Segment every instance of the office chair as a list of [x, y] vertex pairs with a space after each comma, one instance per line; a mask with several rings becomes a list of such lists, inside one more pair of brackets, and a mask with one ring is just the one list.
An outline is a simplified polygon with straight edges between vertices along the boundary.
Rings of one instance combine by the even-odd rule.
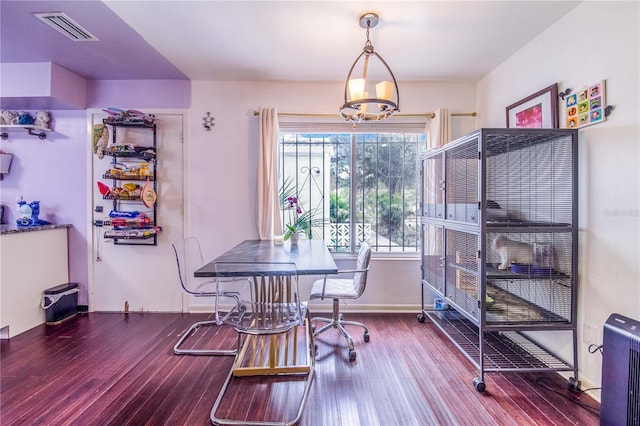
[[201, 248], [197, 237], [186, 237], [182, 241], [172, 244], [177, 263], [179, 280], [183, 290], [187, 293], [197, 297], [215, 297], [216, 301], [215, 320], [201, 321], [192, 324], [176, 343], [173, 349], [175, 355], [236, 355], [237, 349], [200, 349], [194, 348], [182, 349], [181, 346], [189, 336], [196, 332], [200, 327], [209, 326], [219, 326], [223, 324], [223, 318], [220, 317], [217, 306], [220, 298], [230, 298], [234, 300], [234, 304], [238, 304], [239, 300], [237, 291], [218, 291], [216, 280], [210, 280], [203, 278], [195, 278], [193, 275], [195, 271], [204, 264]]
[[333, 302], [332, 318], [316, 317], [312, 318], [312, 322], [320, 321], [328, 323], [321, 328], [314, 331], [313, 337], [315, 337], [331, 328], [337, 328], [343, 335], [347, 341], [349, 349], [349, 361], [352, 362], [356, 360], [356, 353], [352, 338], [344, 327], [346, 325], [355, 325], [364, 328], [364, 341], [369, 342], [369, 335], [367, 327], [361, 323], [353, 321], [345, 321], [339, 309], [341, 299], [357, 299], [364, 293], [371, 254], [371, 249], [368, 243], [362, 242], [358, 255], [355, 270], [342, 270], [337, 273], [354, 273], [353, 279], [343, 279], [329, 278], [325, 275], [324, 279], [317, 280], [313, 283], [309, 300], [331, 298]]
[[[306, 319], [306, 304], [301, 302], [298, 286], [298, 276], [295, 263], [286, 262], [218, 262], [215, 266], [218, 283], [229, 281], [238, 289], [240, 300], [239, 305], [227, 305], [232, 309], [223, 316], [222, 321], [235, 329], [238, 334], [238, 347], [236, 359], [230, 371], [211, 411], [210, 420], [217, 425], [293, 425], [298, 423], [308, 396], [313, 378], [315, 351]], [[300, 376], [305, 375], [305, 386], [298, 405], [295, 418], [287, 420], [280, 419], [268, 421], [262, 420], [219, 418], [217, 413], [226, 392], [232, 382], [236, 386], [255, 386], [256, 381], [243, 378], [247, 376], [277, 376], [279, 381], [285, 379], [287, 375], [293, 375], [292, 381], [301, 381]], [[300, 339], [298, 331], [304, 329], [308, 340]]]

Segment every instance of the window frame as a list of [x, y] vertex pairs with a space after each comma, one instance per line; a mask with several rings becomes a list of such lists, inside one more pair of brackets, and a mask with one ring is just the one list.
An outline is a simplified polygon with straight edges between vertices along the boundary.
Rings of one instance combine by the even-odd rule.
[[[391, 133], [403, 133], [422, 134], [424, 139], [417, 143], [423, 143], [423, 149], [417, 153], [415, 166], [417, 175], [418, 185], [416, 192], [418, 207], [421, 202], [420, 165], [421, 153], [425, 152], [428, 145], [428, 136], [426, 116], [400, 117], [395, 116], [382, 122], [351, 124], [331, 116], [289, 115], [285, 116], [279, 115], [279, 130], [278, 145], [280, 150], [282, 145], [282, 133], [312, 134], [331, 133], [350, 134], [350, 158], [349, 162], [351, 171], [356, 170], [356, 133], [378, 134]], [[374, 255], [386, 260], [401, 259], [410, 259], [421, 258], [421, 246], [418, 240], [416, 251], [381, 251], [373, 250]], [[333, 257], [337, 259], [352, 259], [357, 256], [356, 233], [350, 232], [349, 251], [331, 251]], [[356, 223], [356, 203], [349, 202], [349, 223], [352, 228]], [[356, 194], [357, 180], [353, 178], [353, 173], [349, 175], [349, 188], [350, 194]], [[417, 238], [419, 241], [421, 232], [420, 212], [419, 209], [416, 213], [417, 219]], [[279, 153], [278, 158], [281, 159], [283, 154]], [[280, 181], [285, 178], [281, 176]], [[281, 164], [278, 171], [281, 171]]]

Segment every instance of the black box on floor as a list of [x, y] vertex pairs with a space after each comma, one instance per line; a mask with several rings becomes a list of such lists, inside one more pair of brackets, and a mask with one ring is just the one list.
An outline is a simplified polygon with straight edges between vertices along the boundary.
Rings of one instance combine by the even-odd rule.
[[43, 294], [42, 307], [45, 311], [46, 325], [56, 325], [60, 323], [64, 320], [72, 317], [77, 314], [78, 300], [78, 283], [67, 283], [45, 290]]

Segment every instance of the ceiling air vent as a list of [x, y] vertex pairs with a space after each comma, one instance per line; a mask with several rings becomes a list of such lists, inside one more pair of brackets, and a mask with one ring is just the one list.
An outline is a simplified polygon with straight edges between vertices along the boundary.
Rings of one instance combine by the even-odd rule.
[[98, 38], [85, 29], [65, 14], [61, 12], [51, 12], [47, 13], [34, 13], [33, 15], [70, 39], [76, 41], [98, 41]]

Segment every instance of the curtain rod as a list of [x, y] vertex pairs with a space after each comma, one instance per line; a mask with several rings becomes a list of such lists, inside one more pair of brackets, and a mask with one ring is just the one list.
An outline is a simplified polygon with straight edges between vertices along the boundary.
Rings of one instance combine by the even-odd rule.
[[[338, 114], [323, 114], [301, 113], [278, 113], [278, 116], [301, 117], [338, 117]], [[432, 119], [436, 117], [434, 112], [427, 112], [422, 114], [396, 114], [393, 116], [404, 117], [424, 117], [428, 116]], [[478, 112], [471, 112], [469, 113], [451, 113], [451, 116], [469, 116], [476, 117]], [[254, 111], [254, 116], [259, 115], [259, 111]]]

